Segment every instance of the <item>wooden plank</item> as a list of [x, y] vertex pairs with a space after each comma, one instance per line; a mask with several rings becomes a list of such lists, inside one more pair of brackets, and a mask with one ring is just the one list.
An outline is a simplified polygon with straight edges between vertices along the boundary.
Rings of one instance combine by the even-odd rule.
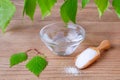
[[[118, 19], [114, 12], [107, 11], [101, 19], [99, 19], [98, 14], [96, 7], [93, 3], [93, 0], [92, 0], [84, 10], [79, 9], [77, 17], [77, 23], [83, 27], [86, 31], [86, 37], [85, 41], [81, 44], [79, 46], [75, 52], [71, 55], [67, 57], [62, 57], [54, 55], [43, 43], [40, 39], [39, 32], [41, 28], [48, 24], [56, 22], [61, 22], [61, 20], [59, 12], [59, 8], [62, 3], [63, 0], [59, 0], [57, 4], [52, 11], [52, 15], [42, 20], [40, 15], [39, 8], [37, 8], [35, 15], [34, 22], [32, 22], [26, 15], [23, 19], [22, 15], [23, 5], [23, 0], [12, 0], [16, 6], [18, 8], [17, 9], [16, 13], [7, 30], [7, 33], [4, 34], [0, 33], [0, 80], [54, 80], [104, 80], [120, 80], [120, 56], [119, 52], [120, 48], [120, 19]], [[25, 63], [22, 63], [12, 68], [9, 68], [9, 57], [14, 53], [20, 52], [21, 51], [25, 51], [30, 48], [36, 48], [38, 49], [45, 54], [48, 58], [49, 63], [47, 67], [41, 74], [39, 78], [35, 76], [25, 68]], [[74, 65], [74, 60], [76, 56], [77, 55], [82, 51], [88, 47], [93, 46], [97, 46], [103, 39], [108, 39], [111, 41], [112, 47], [111, 49], [102, 54], [101, 58], [88, 68], [84, 70], [79, 70], [79, 74], [77, 76], [65, 72], [65, 68], [73, 67]], [[110, 9], [113, 11], [112, 7], [110, 5]], [[79, 7], [81, 6], [79, 3]]]

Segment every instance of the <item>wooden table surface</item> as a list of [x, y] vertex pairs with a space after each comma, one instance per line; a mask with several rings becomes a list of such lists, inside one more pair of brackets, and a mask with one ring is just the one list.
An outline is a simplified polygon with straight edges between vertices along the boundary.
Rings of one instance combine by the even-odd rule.
[[[57, 56], [55, 55], [50, 51], [48, 49], [40, 39], [39, 32], [41, 28], [50, 23], [59, 22], [61, 22], [61, 20], [59, 12], [59, 8], [62, 3], [63, 0], [59, 0], [58, 2], [52, 11], [52, 15], [42, 20], [40, 15], [39, 8], [36, 9], [35, 17], [33, 23], [26, 15], [23, 19], [22, 14], [23, 4], [23, 0], [12, 0], [16, 6], [17, 10], [5, 34], [0, 33], [0, 80], [120, 80], [120, 19], [115, 15], [114, 11], [111, 6], [110, 6], [108, 11], [103, 15], [101, 19], [99, 19], [98, 14], [96, 7], [93, 3], [94, 2], [90, 2], [87, 7], [83, 10], [80, 8], [80, 4], [79, 6], [77, 18], [77, 24], [81, 25], [86, 31], [86, 37], [85, 41], [81, 44], [79, 46], [75, 52], [71, 56], [63, 57]], [[47, 67], [46, 68], [41, 74], [39, 78], [35, 76], [25, 68], [25, 62], [22, 63], [12, 68], [9, 68], [9, 59], [12, 54], [18, 52], [25, 51], [30, 48], [36, 48], [40, 51], [44, 53], [47, 57], [48, 62], [49, 62]], [[107, 39], [111, 41], [112, 47], [112, 48], [102, 54], [101, 58], [88, 68], [83, 70], [79, 70], [79, 73], [76, 75], [65, 71], [65, 69], [69, 68], [70, 67], [74, 67], [74, 58], [82, 51], [88, 47], [93, 46], [97, 46], [103, 39]]]

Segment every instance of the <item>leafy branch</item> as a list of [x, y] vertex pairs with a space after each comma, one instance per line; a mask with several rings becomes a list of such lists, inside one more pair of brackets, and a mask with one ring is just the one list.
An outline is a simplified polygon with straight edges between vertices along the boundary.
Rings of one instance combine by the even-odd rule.
[[16, 9], [13, 3], [9, 0], [0, 0], [0, 27], [2, 30], [2, 32], [5, 32], [6, 28], [8, 25], [14, 14]]
[[[55, 4], [56, 2], [57, 4], [57, 0], [24, 0], [23, 16], [25, 14], [29, 16], [31, 20], [34, 20], [34, 15], [36, 8], [37, 4], [39, 7], [42, 15], [42, 19], [46, 18], [45, 17], [50, 15], [51, 14], [51, 10]], [[2, 30], [2, 32], [6, 32], [5, 31], [7, 27], [15, 12], [15, 5], [9, 0], [0, 0], [0, 27]], [[71, 21], [74, 23], [76, 23], [76, 18], [78, 7], [78, 0], [64, 0], [64, 3], [61, 5], [60, 10], [61, 17], [64, 22], [67, 23]], [[101, 17], [108, 8], [110, 3], [109, 0], [94, 0], [94, 4], [95, 2], [97, 9], [98, 7], [99, 16]], [[115, 11], [115, 12], [118, 16], [120, 19], [120, 0], [112, 0], [112, 5]], [[88, 4], [90, 0], [81, 0], [82, 9], [83, 8], [85, 8], [87, 4]]]
[[43, 54], [36, 49], [30, 49], [28, 50], [27, 51], [14, 54], [10, 57], [10, 67], [12, 67], [18, 64], [27, 60], [28, 58], [28, 52], [31, 52], [29, 51], [33, 50], [38, 53], [37, 54], [37, 55], [32, 58], [32, 59], [27, 62], [26, 67], [29, 71], [33, 72], [36, 76], [39, 76], [42, 71], [44, 70], [48, 63], [45, 58], [47, 58], [43, 55], [45, 54]]

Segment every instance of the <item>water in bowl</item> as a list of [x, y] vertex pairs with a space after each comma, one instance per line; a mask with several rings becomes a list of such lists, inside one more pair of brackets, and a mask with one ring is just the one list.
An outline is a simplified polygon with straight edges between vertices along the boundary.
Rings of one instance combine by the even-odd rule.
[[85, 34], [82, 28], [77, 25], [73, 24], [68, 24], [67, 28], [65, 27], [58, 28], [56, 27], [55, 29], [55, 27], [52, 29], [51, 30], [47, 29], [44, 31], [44, 34], [42, 34], [42, 39], [43, 41], [49, 49], [55, 53], [55, 54], [65, 56], [63, 55], [68, 55], [72, 54], [79, 45], [84, 39], [84, 34]]

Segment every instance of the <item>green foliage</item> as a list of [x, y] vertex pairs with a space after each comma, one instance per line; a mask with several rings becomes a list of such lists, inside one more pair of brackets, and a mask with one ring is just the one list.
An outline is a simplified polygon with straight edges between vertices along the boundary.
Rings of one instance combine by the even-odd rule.
[[[57, 1], [58, 0], [24, 0], [24, 4], [23, 15], [25, 14], [29, 16], [31, 20], [33, 20], [35, 11], [37, 5], [39, 5], [41, 11], [42, 17], [43, 20], [46, 16], [50, 15], [51, 11], [51, 10]], [[10, 0], [0, 0], [0, 27], [2, 30], [2, 32], [5, 32], [6, 29], [8, 24], [9, 24], [9, 23], [15, 12], [15, 7]], [[67, 23], [71, 21], [74, 23], [76, 23], [76, 17], [78, 5], [78, 0], [64, 0], [64, 3], [61, 5], [60, 10], [61, 17], [64, 22]], [[107, 9], [108, 9], [109, 5], [109, 0], [94, 0], [95, 3], [98, 9], [99, 15], [100, 16], [102, 16]], [[119, 18], [120, 16], [120, 0], [112, 0], [112, 5], [115, 11]], [[82, 0], [81, 5], [82, 3], [82, 8], [85, 8], [87, 4], [88, 4], [90, 0]]]
[[82, 0], [82, 8], [86, 8], [85, 7], [89, 2], [89, 0]]
[[112, 5], [115, 10], [115, 11], [119, 18], [120, 18], [120, 0], [113, 0]]
[[24, 5], [23, 16], [25, 12], [27, 16], [28, 15], [33, 21], [33, 18], [37, 4], [38, 2], [39, 8], [40, 6], [42, 17], [42, 19], [45, 19], [43, 18], [49, 15], [50, 15], [51, 10], [54, 5], [57, 1], [58, 0], [24, 0]]
[[[41, 54], [40, 56], [36, 55], [38, 56], [35, 56], [30, 60], [29, 61], [26, 65], [26, 67], [29, 71], [33, 72], [36, 76], [39, 76], [42, 71], [44, 70], [48, 63], [45, 58], [45, 55]], [[32, 50], [36, 51], [38, 55], [39, 54], [41, 53], [36, 49], [30, 49], [25, 52], [21, 52], [16, 54], [13, 54], [10, 58], [10, 67], [14, 67], [13, 66], [27, 60], [28, 58], [28, 57], [27, 53]]]
[[71, 21], [75, 23], [76, 23], [76, 16], [78, 3], [78, 0], [65, 0], [64, 4], [61, 6], [60, 10], [61, 16], [64, 22], [69, 23], [67, 22]]
[[21, 53], [14, 54], [11, 56], [10, 61], [10, 67], [11, 67], [24, 61], [28, 59], [26, 58], [28, 58], [26, 53], [24, 52], [19, 52]]
[[57, 1], [58, 0], [38, 0], [38, 3], [41, 10], [42, 18], [43, 20], [44, 18], [45, 17], [49, 15], [50, 15], [51, 10], [54, 5]]
[[28, 15], [31, 19], [32, 21], [33, 19], [33, 18], [35, 11], [37, 3], [36, 1], [38, 0], [24, 0], [24, 5], [23, 16], [25, 12], [27, 16]]
[[0, 27], [2, 30], [2, 32], [6, 32], [5, 31], [10, 21], [14, 14], [16, 9], [15, 8], [15, 7], [11, 1], [9, 0], [0, 0]]
[[39, 56], [37, 56], [33, 57], [26, 65], [26, 69], [27, 68], [37, 76], [39, 76], [39, 75], [44, 69], [47, 65], [48, 64], [46, 60], [43, 58]]
[[98, 8], [99, 16], [102, 16], [103, 14], [106, 10], [107, 8], [108, 10], [109, 2], [108, 0], [94, 0], [94, 1]]

